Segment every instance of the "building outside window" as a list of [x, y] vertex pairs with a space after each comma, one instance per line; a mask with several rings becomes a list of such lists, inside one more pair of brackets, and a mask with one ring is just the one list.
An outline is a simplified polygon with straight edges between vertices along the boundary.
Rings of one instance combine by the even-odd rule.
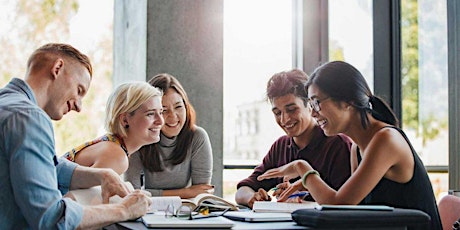
[[[265, 90], [268, 79], [275, 73], [293, 68], [293, 46], [292, 15], [293, 8], [292, 1], [280, 0], [224, 0], [224, 154], [224, 165], [255, 165], [260, 163], [274, 141], [284, 133], [277, 125], [273, 116], [270, 103], [265, 100]], [[225, 169], [223, 175], [224, 197], [233, 201], [237, 182], [247, 177], [253, 169]]]

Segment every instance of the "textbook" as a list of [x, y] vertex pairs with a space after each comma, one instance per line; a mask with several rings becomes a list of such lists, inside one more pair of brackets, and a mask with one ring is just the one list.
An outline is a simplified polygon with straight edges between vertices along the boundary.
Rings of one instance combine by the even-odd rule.
[[236, 211], [239, 210], [238, 206], [235, 204], [215, 195], [206, 193], [202, 193], [193, 198], [189, 199], [182, 199], [182, 203], [183, 205], [187, 205], [194, 209], [199, 206], [205, 206], [210, 208], [210, 211], [216, 211], [228, 209], [232, 211]]
[[188, 206], [193, 210], [200, 206], [204, 207], [208, 207], [212, 211], [221, 211], [227, 209], [234, 211], [240, 210], [239, 209], [236, 204], [230, 202], [222, 198], [215, 195], [206, 193], [202, 193], [193, 198], [186, 199], [182, 199], [177, 196], [170, 196], [152, 197], [152, 205], [151, 210], [154, 211], [156, 210], [161, 211], [166, 209], [167, 205], [172, 204], [177, 211], [180, 205], [184, 205]]
[[253, 211], [256, 212], [284, 212], [291, 213], [296, 210], [301, 209], [314, 209], [319, 204], [316, 202], [308, 201], [304, 201], [301, 203], [278, 202], [274, 201], [255, 201], [253, 205]]

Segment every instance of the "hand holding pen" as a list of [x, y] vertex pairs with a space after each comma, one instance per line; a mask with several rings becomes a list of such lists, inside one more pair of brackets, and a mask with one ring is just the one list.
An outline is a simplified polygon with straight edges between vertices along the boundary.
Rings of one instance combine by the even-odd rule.
[[288, 196], [287, 199], [284, 200], [284, 202], [293, 203], [300, 203], [304, 202], [305, 197], [309, 195], [311, 193], [307, 192], [296, 192], [298, 193], [294, 193]]
[[[305, 188], [302, 185], [301, 181], [300, 179], [296, 181], [289, 186], [285, 188], [283, 192], [277, 198], [277, 200], [280, 202], [284, 202], [289, 200], [290, 199], [296, 198], [297, 203], [298, 202], [301, 202], [305, 196], [309, 195], [307, 194], [299, 193], [299, 191], [305, 192]], [[292, 197], [289, 197], [294, 194], [299, 194]]]
[[297, 197], [302, 198], [302, 199], [308, 195], [309, 195], [309, 192], [305, 191], [301, 192], [300, 192], [289, 195], [288, 198], [293, 198]]
[[259, 188], [258, 190], [253, 193], [251, 198], [249, 199], [248, 204], [249, 207], [252, 208], [255, 201], [269, 201], [271, 200], [271, 196], [269, 195], [267, 191], [266, 192], [263, 188]]
[[275, 187], [269, 190], [272, 191], [273, 191], [272, 196], [276, 197], [277, 198], [284, 192], [286, 188], [288, 188], [291, 184], [290, 185], [289, 181], [287, 181], [279, 184]]

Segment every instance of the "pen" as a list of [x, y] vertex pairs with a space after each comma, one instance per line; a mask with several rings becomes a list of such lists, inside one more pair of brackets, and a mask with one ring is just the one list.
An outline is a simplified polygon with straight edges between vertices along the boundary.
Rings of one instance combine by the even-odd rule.
[[290, 198], [299, 197], [303, 197], [309, 194], [309, 192], [300, 192], [298, 193], [292, 194], [288, 196], [288, 200]]
[[277, 191], [278, 189], [279, 188], [275, 187], [269, 190], [270, 191]]

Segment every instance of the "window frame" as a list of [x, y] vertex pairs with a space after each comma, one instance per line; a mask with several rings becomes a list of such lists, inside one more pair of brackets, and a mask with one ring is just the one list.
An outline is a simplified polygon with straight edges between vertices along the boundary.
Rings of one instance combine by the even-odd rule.
[[447, 0], [447, 13], [448, 49], [448, 81], [449, 89], [448, 87], [449, 103], [448, 101], [449, 109], [449, 163], [448, 167], [449, 177], [449, 189], [460, 190], [460, 113], [460, 88], [460, 68], [459, 64], [460, 60], [460, 33], [457, 31], [460, 31], [460, 2], [455, 0]]
[[[383, 96], [389, 103], [399, 120], [401, 120], [402, 101], [401, 90], [401, 44], [400, 12], [401, 0], [395, 0], [385, 1], [373, 0], [374, 66], [374, 93]], [[449, 173], [449, 189], [460, 190], [460, 106], [460, 81], [460, 37], [460, 14], [460, 3], [455, 0], [447, 0], [448, 34], [448, 56], [449, 98], [449, 165], [426, 166], [428, 173]], [[309, 74], [318, 64], [325, 63], [328, 59], [328, 0], [322, 0], [309, 1], [303, 3], [295, 0], [297, 2], [294, 6], [302, 8], [303, 15], [297, 17], [302, 19], [302, 27], [293, 22], [294, 28], [301, 28], [303, 31], [296, 31], [303, 35], [303, 47], [293, 47], [296, 57], [301, 51], [302, 62], [297, 59], [294, 63]], [[253, 169], [256, 165], [224, 165], [224, 169]], [[314, 33], [318, 36], [310, 36]]]

